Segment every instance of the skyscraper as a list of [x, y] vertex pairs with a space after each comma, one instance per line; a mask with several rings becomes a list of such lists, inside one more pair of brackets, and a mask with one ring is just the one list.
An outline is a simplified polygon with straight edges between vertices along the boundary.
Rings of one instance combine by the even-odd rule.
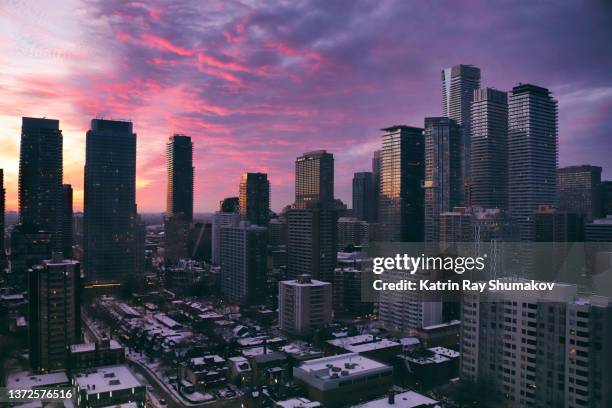
[[333, 273], [336, 265], [337, 249], [337, 214], [333, 208], [327, 208], [317, 203], [314, 207], [302, 209], [292, 209], [287, 212], [287, 273], [289, 277], [296, 277], [303, 274], [308, 274], [327, 283], [333, 281]]
[[508, 108], [507, 93], [490, 88], [475, 90], [471, 108], [470, 122], [471, 132], [471, 176], [470, 205], [486, 208], [492, 208], [507, 209], [507, 158]]
[[[471, 134], [470, 107], [474, 94], [474, 90], [480, 88], [480, 69], [471, 65], [456, 65], [442, 70], [443, 100], [443, 115], [454, 120], [461, 128], [461, 169], [463, 181], [462, 184], [462, 199], [469, 198], [470, 174]], [[465, 202], [469, 204], [469, 200]]]
[[241, 304], [251, 304], [263, 302], [266, 286], [267, 254], [267, 245], [268, 241], [267, 228], [256, 225], [252, 225], [246, 220], [235, 226], [221, 226], [221, 291], [225, 301]]
[[72, 259], [73, 233], [73, 190], [71, 184], [63, 184], [63, 201], [62, 234], [62, 251], [65, 259]]
[[535, 237], [535, 211], [542, 205], [556, 205], [557, 171], [557, 102], [552, 97], [548, 89], [528, 84], [519, 84], [513, 88], [509, 96], [508, 155], [508, 166], [509, 210], [514, 221], [518, 226], [521, 241], [533, 241]]
[[424, 184], [425, 194], [425, 241], [432, 242], [439, 240], [440, 214], [450, 211], [461, 203], [462, 180], [461, 175], [461, 155], [460, 148], [461, 136], [460, 129], [454, 120], [445, 117], [425, 118], [425, 180]]
[[0, 271], [5, 267], [6, 261], [5, 234], [5, 193], [4, 184], [3, 169], [0, 169]]
[[580, 166], [571, 166], [558, 169], [557, 174], [557, 190], [558, 206], [559, 210], [573, 213], [582, 214], [585, 218], [586, 223], [603, 216], [601, 176], [602, 168], [598, 166], [584, 165]]
[[10, 272], [7, 276], [8, 284], [20, 291], [25, 291], [27, 288], [27, 273], [28, 269], [44, 260], [50, 258], [52, 254], [52, 235], [45, 231], [39, 229], [35, 226], [31, 224], [19, 224], [14, 226], [11, 232], [10, 243], [11, 248], [10, 255], [11, 264]]
[[176, 134], [169, 138], [166, 151], [167, 163], [167, 175], [168, 179], [167, 192], [167, 206], [166, 217], [172, 217], [179, 216], [188, 222], [193, 221], [193, 200], [194, 178], [193, 155], [193, 144], [190, 137], [185, 135]]
[[325, 206], [329, 205], [333, 205], [334, 197], [334, 159], [332, 154], [328, 153], [324, 150], [319, 150], [306, 153], [296, 159], [295, 164], [295, 208], [306, 208], [309, 203], [320, 203]]
[[602, 197], [602, 209], [603, 215], [612, 215], [612, 181], [602, 181], [601, 185]]
[[352, 201], [353, 217], [357, 218], [361, 220], [370, 222], [373, 220], [374, 204], [377, 200], [374, 189], [373, 176], [372, 172], [358, 172], [354, 174], [352, 185]]
[[270, 217], [270, 184], [265, 173], [245, 173], [241, 176], [239, 188], [239, 204], [240, 214], [243, 220], [246, 220], [256, 225], [267, 225]]
[[84, 267], [87, 281], [110, 280], [126, 281], [133, 272], [135, 251], [134, 231], [136, 219], [135, 189], [136, 185], [136, 134], [132, 132], [132, 123], [112, 120], [92, 119], [91, 127], [86, 136], [86, 149], [84, 203]]
[[372, 164], [372, 172], [373, 194], [374, 197], [373, 201], [373, 205], [372, 214], [373, 218], [370, 222], [378, 222], [378, 211], [380, 190], [381, 180], [381, 150], [378, 150], [373, 153]]
[[212, 224], [211, 261], [213, 265], [219, 265], [221, 261], [221, 249], [222, 245], [221, 236], [221, 228], [224, 226], [234, 226], [238, 225], [240, 216], [238, 212], [233, 211], [229, 212], [217, 211], [213, 216]]
[[77, 296], [80, 267], [78, 262], [71, 260], [64, 260], [60, 252], [54, 252], [52, 259], [44, 261], [42, 265], [36, 265], [29, 272], [29, 319], [30, 365], [35, 372], [47, 372], [60, 370], [66, 367], [67, 349], [71, 344], [80, 343], [80, 308]]
[[399, 125], [383, 129], [382, 142], [380, 175], [379, 216], [380, 229], [386, 240], [395, 241], [422, 242], [424, 235], [423, 187], [425, 163], [424, 158], [424, 142], [423, 129], [409, 126]]
[[62, 203], [63, 199], [62, 190], [62, 132], [59, 128], [59, 120], [22, 117], [22, 126], [19, 171], [19, 216], [21, 224], [30, 224], [51, 233], [53, 250], [61, 250], [62, 244], [61, 236], [62, 230]]

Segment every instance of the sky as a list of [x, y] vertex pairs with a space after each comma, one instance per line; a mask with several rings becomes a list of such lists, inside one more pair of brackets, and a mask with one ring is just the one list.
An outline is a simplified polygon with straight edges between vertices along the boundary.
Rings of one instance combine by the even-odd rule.
[[76, 210], [82, 209], [85, 134], [93, 117], [132, 120], [137, 134], [137, 202], [140, 213], [164, 211], [166, 186], [165, 143], [174, 132], [190, 135], [194, 143], [195, 186], [194, 211], [215, 211], [223, 197], [236, 196], [241, 172], [268, 172], [273, 211], [294, 201], [294, 159], [306, 151], [325, 149], [335, 155], [335, 195], [350, 205], [352, 173], [370, 170], [372, 152], [380, 147], [380, 129], [397, 123], [423, 127], [424, 117], [442, 115], [441, 69], [460, 63], [481, 67], [482, 85], [507, 90], [520, 82], [548, 87], [559, 102], [559, 165], [592, 164], [604, 167], [603, 177], [612, 180], [612, 3], [605, 0], [501, 1], [315, 0], [263, 1], [256, 0], [164, 1], [73, 0], [58, 2], [0, 0], [0, 168], [4, 168], [8, 210], [16, 210], [21, 116], [59, 118], [64, 137], [64, 182], [74, 185]]

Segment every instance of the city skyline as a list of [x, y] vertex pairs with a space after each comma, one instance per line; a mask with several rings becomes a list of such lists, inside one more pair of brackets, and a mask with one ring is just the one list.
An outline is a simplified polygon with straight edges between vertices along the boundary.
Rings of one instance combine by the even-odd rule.
[[[214, 211], [222, 198], [236, 195], [235, 188], [243, 172], [266, 172], [272, 185], [271, 208], [277, 211], [294, 200], [293, 159], [313, 149], [326, 149], [336, 157], [335, 196], [349, 204], [353, 172], [368, 171], [372, 152], [380, 147], [380, 128], [401, 124], [421, 126], [424, 117], [441, 115], [440, 70], [463, 62], [481, 68], [481, 86], [507, 91], [520, 82], [546, 87], [559, 102], [559, 167], [584, 164], [603, 166], [602, 180], [612, 177], [606, 150], [612, 125], [607, 113], [612, 105], [612, 84], [609, 78], [612, 56], [602, 51], [611, 32], [610, 9], [601, 4], [580, 5], [564, 3], [553, 9], [528, 5], [433, 6], [413, 9], [409, 4], [386, 2], [376, 5], [357, 2], [311, 5], [308, 13], [302, 3], [271, 6], [210, 2], [207, 7], [180, 3], [173, 6], [101, 3], [85, 10], [77, 4], [52, 9], [28, 3], [9, 3], [0, 14], [0, 33], [11, 40], [0, 42], [3, 59], [0, 84], [7, 94], [0, 107], [0, 168], [4, 169], [7, 210], [16, 210], [20, 125], [22, 116], [59, 119], [64, 138], [64, 183], [74, 185], [75, 211], [82, 211], [85, 134], [92, 117], [130, 118], [138, 135], [137, 203], [140, 212], [164, 212], [165, 177], [165, 141], [175, 132], [193, 136], [195, 176], [194, 211]], [[460, 25], [444, 28], [419, 25], [422, 35], [402, 36], [397, 28], [381, 33], [379, 28], [415, 16], [424, 21], [433, 14], [445, 21], [476, 13], [487, 23], [477, 27]], [[488, 36], [490, 43], [473, 45], [492, 28], [513, 30], [513, 38]], [[559, 30], [571, 22], [575, 34], [570, 40], [558, 42]], [[203, 20], [177, 31], [176, 22], [190, 22], [193, 17]], [[334, 15], [341, 11], [345, 17], [340, 25]], [[222, 173], [227, 182], [215, 182]], [[451, 35], [457, 42], [444, 41]]]

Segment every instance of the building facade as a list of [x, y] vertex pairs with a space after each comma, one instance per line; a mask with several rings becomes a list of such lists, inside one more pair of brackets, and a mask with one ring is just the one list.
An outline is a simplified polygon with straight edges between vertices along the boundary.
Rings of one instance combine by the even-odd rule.
[[352, 203], [353, 217], [357, 218], [360, 220], [370, 222], [374, 219], [374, 213], [375, 209], [374, 204], [378, 198], [375, 192], [374, 187], [373, 174], [370, 172], [359, 172], [354, 174], [352, 184]]
[[603, 216], [601, 176], [602, 168], [598, 166], [584, 165], [580, 166], [571, 166], [558, 169], [557, 174], [557, 192], [558, 206], [559, 210], [583, 215], [587, 223]]
[[332, 287], [331, 283], [311, 279], [309, 275], [303, 275], [294, 280], [284, 281], [279, 282], [279, 326], [282, 331], [293, 335], [302, 336], [312, 334], [313, 330], [323, 325], [331, 322], [332, 316]]
[[295, 164], [295, 207], [301, 209], [309, 207], [309, 203], [319, 203], [325, 206], [329, 205], [333, 205], [334, 195], [334, 158], [332, 154], [328, 153], [324, 150], [319, 150], [306, 153], [296, 159]]
[[267, 225], [270, 219], [270, 184], [266, 173], [245, 173], [241, 176], [239, 188], [239, 206], [241, 218], [254, 224], [263, 226]]

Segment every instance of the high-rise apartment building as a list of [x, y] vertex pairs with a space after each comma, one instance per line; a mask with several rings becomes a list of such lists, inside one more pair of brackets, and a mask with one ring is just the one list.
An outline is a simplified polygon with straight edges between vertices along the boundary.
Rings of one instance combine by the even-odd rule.
[[514, 222], [519, 226], [520, 240], [532, 242], [535, 238], [535, 211], [542, 205], [556, 205], [557, 197], [557, 158], [558, 154], [557, 137], [557, 102], [551, 95], [548, 89], [529, 84], [519, 84], [513, 88], [509, 96], [508, 155], [508, 168], [509, 210]]
[[583, 215], [586, 222], [590, 222], [594, 219], [603, 217], [601, 176], [602, 168], [598, 166], [584, 165], [579, 166], [571, 166], [558, 169], [557, 174], [557, 197], [559, 210]]
[[270, 218], [270, 185], [266, 173], [245, 173], [241, 176], [239, 188], [239, 206], [241, 218], [256, 225], [267, 225]]
[[213, 216], [212, 225], [211, 256], [212, 265], [220, 265], [221, 259], [221, 249], [222, 245], [221, 236], [221, 229], [225, 226], [237, 226], [241, 217], [237, 211], [227, 212], [218, 211]]
[[66, 362], [68, 353], [67, 349], [71, 344], [80, 343], [80, 299], [78, 298], [80, 266], [77, 261], [63, 259], [60, 252], [54, 252], [52, 259], [43, 261], [42, 265], [36, 265], [29, 272], [29, 291], [30, 311], [29, 315], [30, 365], [35, 372], [48, 372], [60, 370], [66, 368]]
[[193, 202], [194, 180], [193, 151], [193, 144], [190, 136], [176, 134], [169, 138], [167, 145], [166, 153], [167, 163], [167, 205], [166, 216], [170, 218], [173, 217], [180, 217], [190, 223], [193, 219]]
[[458, 243], [473, 242], [475, 235], [474, 224], [474, 216], [471, 210], [465, 207], [455, 207], [452, 211], [440, 213], [440, 229], [439, 238], [440, 242], [453, 243], [460, 242]]
[[352, 203], [353, 217], [357, 218], [361, 220], [371, 222], [374, 218], [374, 204], [378, 198], [374, 190], [373, 174], [370, 172], [358, 172], [354, 174], [352, 185]]
[[380, 156], [380, 172], [379, 221], [381, 232], [385, 239], [391, 241], [423, 242], [424, 233], [424, 221], [423, 188], [425, 166], [423, 129], [409, 126], [399, 125], [382, 129], [382, 148]]
[[[385, 329], [399, 335], [405, 335], [414, 334], [417, 329], [442, 323], [443, 311], [443, 303], [441, 300], [428, 295], [422, 291], [385, 290], [380, 292], [378, 309], [379, 313], [378, 319]], [[385, 271], [385, 282], [394, 283], [399, 283], [405, 280], [411, 280], [417, 282], [423, 279], [430, 279], [433, 275], [428, 271], [424, 271], [413, 275], [400, 271], [392, 270], [394, 271]]]
[[235, 226], [221, 226], [221, 293], [226, 301], [239, 304], [251, 304], [262, 302], [266, 286], [267, 252], [268, 235], [266, 227], [251, 224], [246, 220]]
[[84, 267], [86, 279], [90, 281], [110, 280], [117, 281], [126, 281], [132, 274], [135, 262], [134, 230], [136, 219], [136, 204], [135, 200], [136, 180], [136, 135], [132, 130], [132, 122], [97, 119], [92, 119], [91, 127], [86, 136], [86, 152], [84, 194]]
[[508, 110], [507, 93], [490, 88], [476, 89], [471, 103], [470, 120], [471, 137], [470, 178], [470, 205], [486, 208], [492, 208], [507, 209], [507, 189], [508, 167], [507, 162]]
[[299, 209], [292, 209], [287, 212], [287, 274], [292, 278], [303, 274], [311, 274], [314, 278], [329, 282], [333, 281], [333, 272], [336, 265], [337, 243], [337, 214], [333, 208], [326, 208], [321, 205], [317, 205], [311, 208]]
[[73, 190], [71, 184], [63, 184], [63, 201], [62, 210], [63, 214], [62, 221], [62, 251], [65, 259], [72, 259], [73, 235]]
[[463, 181], [461, 186], [462, 198], [467, 199], [465, 202], [469, 205], [470, 179], [471, 135], [471, 121], [470, 113], [472, 100], [474, 95], [474, 91], [480, 88], [480, 69], [471, 65], [464, 65], [460, 64], [443, 70], [442, 75], [443, 107], [443, 116], [453, 119], [461, 128], [461, 139], [460, 143], [461, 153], [461, 176]]
[[10, 254], [10, 272], [7, 276], [8, 284], [20, 291], [25, 291], [27, 288], [27, 273], [28, 269], [46, 259], [50, 259], [52, 254], [52, 235], [45, 231], [39, 229], [35, 226], [31, 224], [26, 225], [18, 224], [11, 230], [10, 245], [11, 249]]
[[328, 153], [324, 150], [319, 150], [306, 153], [296, 159], [295, 164], [295, 207], [300, 209], [307, 208], [310, 203], [320, 203], [325, 206], [333, 205], [334, 197], [334, 159], [332, 154]]
[[372, 164], [372, 173], [373, 195], [374, 197], [372, 207], [372, 218], [371, 222], [378, 222], [378, 212], [379, 200], [381, 181], [381, 150], [378, 150], [373, 153]]
[[318, 327], [331, 322], [332, 314], [332, 287], [331, 283], [311, 279], [309, 275], [303, 275], [294, 280], [284, 281], [279, 282], [279, 294], [278, 298], [279, 310], [279, 326], [281, 330], [287, 333], [300, 336], [310, 334]]
[[368, 223], [359, 219], [350, 217], [339, 217], [337, 223], [337, 245], [338, 251], [342, 251], [346, 248], [352, 246], [357, 246], [366, 245], [368, 242]]
[[[544, 292], [534, 291], [464, 291], [462, 307], [461, 348], [461, 380], [477, 383], [482, 392], [496, 395], [506, 403], [518, 408], [531, 407], [563, 407], [568, 408], [604, 406], [610, 406], [612, 396], [607, 387], [611, 380], [612, 367], [609, 363], [612, 351], [610, 343], [605, 341], [612, 332], [612, 300], [600, 296], [578, 297], [576, 285], [556, 283], [553, 290]], [[505, 278], [501, 282], [518, 282], [514, 279]]]
[[62, 132], [59, 128], [59, 120], [22, 117], [22, 126], [19, 169], [19, 218], [22, 225], [30, 224], [51, 234], [52, 238], [52, 245], [54, 250], [61, 250], [62, 244], [61, 236], [62, 230], [62, 179], [63, 171]]
[[441, 213], [450, 211], [462, 202], [461, 156], [460, 148], [461, 140], [461, 129], [454, 120], [444, 117], [437, 117], [433, 118], [425, 118], [425, 179], [424, 183], [425, 195], [425, 241], [434, 242], [439, 240], [439, 219]]

